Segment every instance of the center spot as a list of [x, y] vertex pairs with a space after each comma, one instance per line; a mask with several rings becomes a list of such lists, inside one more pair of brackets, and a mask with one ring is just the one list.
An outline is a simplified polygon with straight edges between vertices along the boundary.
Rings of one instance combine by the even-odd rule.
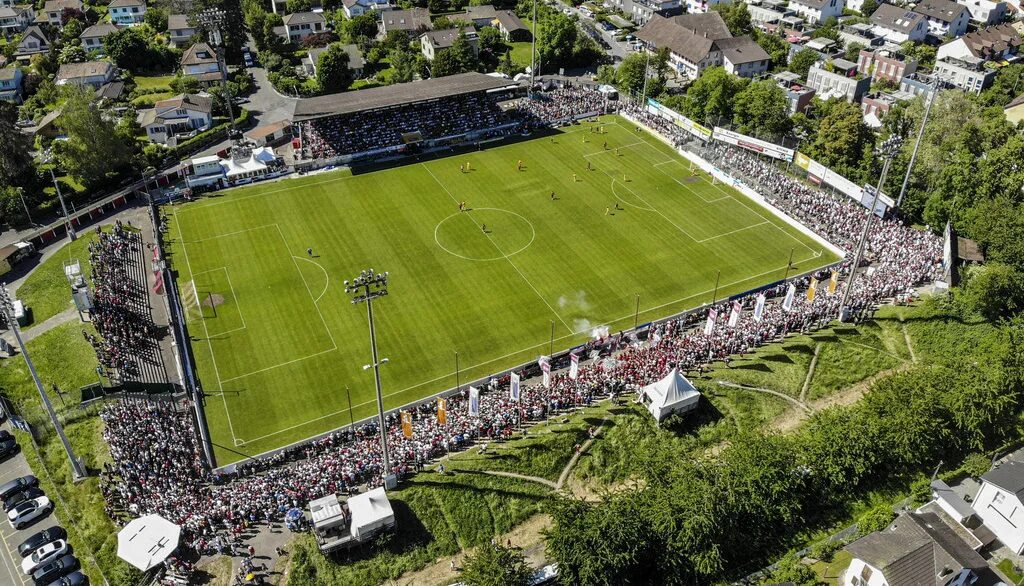
[[441, 221], [435, 228], [435, 240], [440, 248], [452, 255], [466, 260], [479, 261], [495, 261], [517, 254], [530, 246], [537, 235], [531, 222], [519, 214], [507, 210], [495, 208], [471, 208], [467, 211], [455, 213]]

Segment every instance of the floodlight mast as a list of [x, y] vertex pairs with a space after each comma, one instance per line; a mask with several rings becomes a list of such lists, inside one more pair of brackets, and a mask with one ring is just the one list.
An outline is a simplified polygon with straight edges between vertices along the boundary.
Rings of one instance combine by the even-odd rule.
[[392, 475], [385, 424], [383, 398], [379, 367], [389, 362], [389, 358], [379, 358], [375, 331], [375, 327], [372, 307], [374, 299], [388, 295], [387, 285], [388, 277], [388, 272], [377, 273], [371, 268], [363, 271], [351, 281], [344, 282], [346, 292], [353, 296], [352, 303], [356, 304], [365, 302], [367, 307], [372, 358], [372, 363], [364, 366], [364, 371], [373, 368], [378, 410], [378, 423], [383, 459], [383, 477], [387, 486], [387, 478]]
[[19, 327], [14, 315], [14, 306], [9, 294], [6, 289], [6, 283], [0, 283], [0, 311], [14, 334], [19, 347], [48, 415], [62, 443], [70, 462], [74, 482], [76, 483], [86, 478], [87, 474], [81, 461], [77, 458], [60, 422], [47, 395], [26, 347], [20, 333]]

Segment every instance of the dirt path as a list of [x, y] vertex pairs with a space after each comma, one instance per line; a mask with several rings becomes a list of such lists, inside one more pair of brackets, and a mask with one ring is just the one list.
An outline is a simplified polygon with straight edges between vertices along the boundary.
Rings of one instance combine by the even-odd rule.
[[784, 393], [764, 388], [756, 387], [734, 383], [727, 381], [719, 380], [718, 385], [745, 390], [754, 391], [772, 395], [780, 398], [805, 411], [809, 411], [810, 409], [807, 405], [797, 399], [790, 396]]
[[585, 441], [578, 451], [573, 455], [568, 463], [563, 469], [556, 484], [556, 490], [560, 490], [563, 486], [579, 459], [590, 447], [603, 430], [605, 424], [608, 420], [608, 416], [604, 417], [592, 437]]
[[906, 328], [906, 324], [902, 324], [901, 328], [910, 358], [912, 363], [917, 363], [918, 359], [917, 358], [911, 338]]
[[541, 477], [524, 475], [516, 473], [503, 471], [481, 471], [485, 474], [506, 477], [532, 482], [544, 485], [556, 490], [559, 488], [556, 483], [547, 479]]
[[806, 405], [806, 395], [813, 379], [816, 367], [823, 344], [820, 341], [815, 347], [814, 353], [803, 384], [799, 398], [799, 403]]
[[[546, 563], [542, 531], [551, 525], [551, 516], [542, 513], [531, 518], [511, 531], [496, 538], [498, 543], [504, 545], [511, 541], [513, 547], [522, 550], [529, 564], [535, 568], [540, 568]], [[405, 574], [397, 579], [384, 583], [389, 586], [447, 585], [458, 581], [459, 573], [451, 571], [451, 562], [454, 561], [457, 567], [464, 562], [465, 551], [453, 556], [442, 557], [430, 565], [418, 571]]]

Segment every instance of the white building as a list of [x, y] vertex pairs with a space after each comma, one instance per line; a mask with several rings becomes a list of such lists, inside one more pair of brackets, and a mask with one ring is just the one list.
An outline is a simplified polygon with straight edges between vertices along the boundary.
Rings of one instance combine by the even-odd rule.
[[1004, 24], [978, 30], [942, 45], [937, 49], [937, 59], [953, 58], [962, 60], [971, 58], [989, 61], [999, 61], [1011, 59], [1018, 54], [1022, 41], [1021, 35], [1013, 24]]
[[224, 168], [221, 164], [220, 158], [215, 155], [193, 158], [190, 162], [191, 172], [186, 175], [186, 182], [189, 187], [204, 187], [214, 185], [219, 186], [225, 176], [225, 172]]
[[460, 35], [460, 33], [465, 34], [466, 38], [475, 54], [478, 49], [479, 39], [475, 28], [470, 25], [460, 30], [455, 28], [430, 31], [426, 32], [420, 35], [421, 50], [426, 59], [432, 61], [438, 52], [451, 48], [455, 41]]
[[171, 45], [178, 48], [184, 47], [197, 32], [193, 26], [189, 24], [187, 15], [183, 14], [171, 14], [168, 18], [168, 40]]
[[138, 24], [143, 22], [143, 18], [146, 11], [146, 5], [144, 0], [112, 0], [108, 6], [108, 10], [111, 22], [118, 25], [127, 26]]
[[945, 82], [953, 85], [967, 92], [978, 94], [992, 84], [997, 74], [997, 70], [987, 68], [984, 61], [971, 57], [967, 57], [960, 59], [950, 57], [943, 59], [938, 59], [933, 68], [934, 74]]
[[925, 16], [928, 22], [929, 34], [942, 38], [947, 36], [955, 38], [965, 34], [971, 19], [969, 9], [951, 0], [921, 0], [915, 8], [914, 11]]
[[747, 37], [733, 38], [719, 12], [712, 11], [700, 14], [687, 14], [671, 17], [656, 15], [635, 34], [650, 52], [663, 48], [669, 49], [669, 63], [677, 73], [694, 80], [709, 67], [726, 65], [725, 53], [728, 49], [731, 61], [729, 67], [738, 74], [750, 76], [757, 75], [767, 70], [769, 56]]
[[27, 5], [25, 6], [4, 6], [0, 7], [0, 35], [15, 35], [27, 29], [35, 19], [35, 13], [32, 6]]
[[88, 61], [80, 63], [68, 63], [60, 65], [55, 78], [55, 84], [59, 86], [68, 84], [79, 85], [87, 85], [97, 89], [101, 86], [113, 80], [116, 76], [117, 70], [110, 61]]
[[789, 4], [789, 9], [800, 15], [809, 23], [820, 23], [830, 18], [841, 16], [846, 5], [844, 0], [792, 0]]
[[840, 98], [852, 103], [859, 103], [862, 97], [870, 88], [872, 78], [864, 76], [857, 76], [853, 77], [828, 71], [824, 68], [820, 62], [816, 62], [809, 70], [807, 78], [807, 86], [815, 90], [817, 96], [823, 100], [827, 100], [831, 98]]
[[300, 42], [305, 38], [311, 35], [321, 33], [326, 31], [326, 19], [322, 14], [313, 12], [300, 12], [286, 15], [283, 19], [286, 40], [296, 43]]
[[957, 0], [957, 3], [967, 8], [970, 14], [970, 20], [983, 26], [989, 26], [998, 24], [1004, 20], [1008, 10], [1008, 4], [1003, 1], [979, 0]]
[[928, 33], [928, 22], [924, 15], [910, 10], [889, 4], [881, 4], [869, 19], [874, 33], [892, 43], [900, 44], [908, 40], [915, 41], [923, 41]]
[[994, 467], [981, 477], [982, 484], [972, 503], [973, 509], [1002, 544], [1017, 554], [1024, 552], [1024, 463], [1010, 460]]
[[392, 9], [390, 3], [386, 0], [342, 0], [342, 8], [347, 18], [351, 18], [365, 14], [374, 11], [381, 12]]
[[181, 59], [182, 75], [194, 77], [205, 87], [220, 82], [221, 76], [217, 56], [207, 43], [201, 42], [193, 45], [186, 50]]
[[58, 28], [62, 27], [62, 14], [64, 9], [72, 9], [82, 11], [84, 10], [84, 6], [81, 0], [46, 0], [42, 13], [36, 19], [36, 23], [48, 23], [53, 26]]
[[198, 132], [212, 128], [212, 101], [211, 97], [189, 94], [182, 94], [172, 98], [157, 102], [152, 109], [147, 109], [139, 112], [137, 121], [146, 132], [148, 139], [152, 142], [165, 144], [183, 136], [191, 136]]
[[103, 49], [106, 36], [118, 30], [117, 26], [107, 23], [99, 23], [90, 26], [83, 31], [79, 38], [85, 51], [99, 50]]

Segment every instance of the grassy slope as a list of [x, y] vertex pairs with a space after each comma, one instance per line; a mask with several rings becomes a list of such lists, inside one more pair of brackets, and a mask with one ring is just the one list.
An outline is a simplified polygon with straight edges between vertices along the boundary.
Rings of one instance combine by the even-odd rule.
[[[215, 438], [230, 450], [234, 437], [245, 442], [238, 451], [220, 450], [221, 463], [288, 443], [349, 422], [344, 387], [350, 386], [356, 419], [372, 413], [372, 378], [360, 368], [367, 360], [365, 310], [351, 306], [340, 282], [368, 266], [391, 272], [390, 296], [375, 305], [380, 349], [393, 362], [382, 370], [388, 406], [396, 406], [454, 385], [454, 352], [459, 350], [463, 380], [531, 360], [546, 349], [553, 322], [558, 349], [586, 340], [593, 325], [608, 324], [614, 329], [632, 326], [636, 292], [641, 294], [641, 322], [710, 301], [717, 270], [721, 270], [720, 298], [781, 276], [792, 247], [801, 270], [830, 261], [820, 247], [738, 194], [691, 177], [687, 165], [669, 155], [670, 149], [626, 127], [612, 124], [605, 135], [576, 132], [379, 172], [345, 176], [321, 175], [241, 190], [172, 210], [173, 263], [183, 284], [195, 280], [203, 300], [211, 292], [224, 298], [215, 318], [199, 321], [193, 311], [192, 334], [202, 340], [193, 344], [206, 390], [219, 391], [231, 414], [228, 422], [223, 407], [207, 411]], [[465, 200], [473, 210], [460, 215], [455, 202]], [[605, 216], [618, 197], [623, 210]], [[469, 162], [474, 171], [462, 174], [457, 166]], [[619, 156], [601, 146], [624, 146]], [[304, 258], [309, 245], [318, 258]], [[514, 170], [520, 158], [528, 169]], [[549, 201], [553, 189], [561, 199]]]
[[28, 307], [32, 308], [34, 322], [27, 327], [38, 324], [55, 315], [73, 307], [67, 279], [64, 273], [64, 262], [75, 258], [79, 259], [83, 275], [88, 276], [90, 270], [88, 244], [95, 239], [94, 231], [90, 230], [82, 233], [76, 241], [67, 244], [33, 270], [16, 292], [19, 299], [23, 300]]

